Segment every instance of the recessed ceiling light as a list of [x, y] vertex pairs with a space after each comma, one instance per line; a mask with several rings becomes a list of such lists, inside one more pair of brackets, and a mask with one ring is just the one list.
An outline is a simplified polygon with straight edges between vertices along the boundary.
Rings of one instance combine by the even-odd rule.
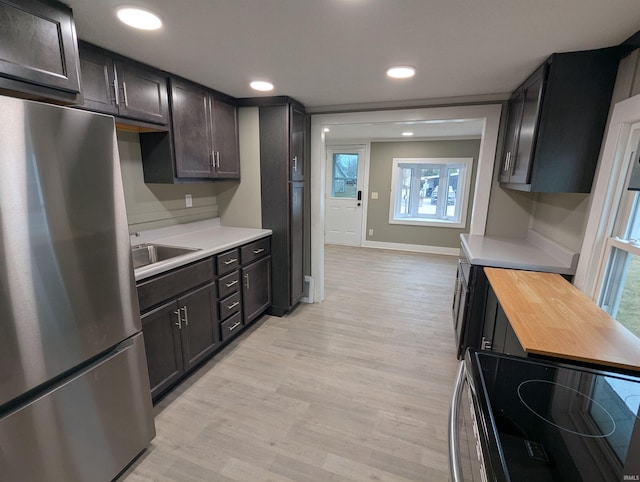
[[408, 66], [397, 66], [388, 69], [386, 73], [389, 77], [401, 79], [409, 78], [415, 76], [415, 68]]
[[406, 131], [408, 132], [404, 132], [403, 131], [402, 136], [410, 137], [408, 136], [412, 136], [415, 134], [412, 132]]
[[250, 87], [255, 90], [266, 92], [274, 89], [274, 85], [272, 83], [265, 81], [254, 81], [250, 83]]
[[149, 11], [136, 7], [125, 6], [117, 8], [117, 17], [124, 23], [135, 28], [145, 30], [154, 30], [159, 29], [162, 25], [161, 19], [155, 14]]

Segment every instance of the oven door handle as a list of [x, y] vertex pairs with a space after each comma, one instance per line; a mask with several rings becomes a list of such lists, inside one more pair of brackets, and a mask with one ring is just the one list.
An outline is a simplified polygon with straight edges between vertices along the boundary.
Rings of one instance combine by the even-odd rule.
[[460, 400], [462, 395], [465, 377], [464, 360], [460, 362], [458, 370], [450, 408], [448, 429], [449, 433], [449, 462], [452, 482], [463, 482], [463, 477], [460, 459], [458, 433], [458, 424]]

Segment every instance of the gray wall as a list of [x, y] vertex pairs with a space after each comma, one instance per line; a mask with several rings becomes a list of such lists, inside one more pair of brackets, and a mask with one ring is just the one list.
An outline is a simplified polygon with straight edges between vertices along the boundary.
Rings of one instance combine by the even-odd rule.
[[501, 188], [497, 180], [497, 174], [494, 174], [485, 234], [489, 236], [523, 238], [527, 236], [527, 231], [531, 229], [575, 252], [580, 252], [587, 220], [590, 200], [590, 194], [564, 193], [531, 193]]
[[257, 106], [238, 109], [238, 114], [241, 182], [217, 182], [218, 203], [222, 225], [227, 226], [255, 228], [262, 228], [261, 199], [260, 165], [259, 112]]
[[407, 142], [371, 142], [370, 158], [369, 193], [378, 192], [380, 197], [376, 200], [368, 199], [367, 224], [367, 234], [369, 229], [374, 229], [374, 236], [367, 236], [368, 241], [457, 248], [460, 243], [459, 237], [460, 233], [467, 232], [472, 210], [468, 209], [467, 224], [467, 229], [398, 225], [389, 223], [390, 190], [393, 158], [467, 157], [474, 158], [470, 197], [473, 198], [478, 155], [480, 144], [480, 139], [466, 140]]
[[[218, 210], [216, 194], [216, 185], [212, 183], [193, 183], [172, 185], [162, 184], [144, 184], [139, 137], [136, 133], [118, 131], [117, 136], [129, 228], [130, 232], [133, 232], [206, 219], [218, 217]], [[192, 194], [193, 207], [186, 209], [185, 194]]]
[[590, 195], [574, 193], [542, 193], [537, 196], [533, 206], [532, 227], [535, 231], [576, 252], [580, 252], [586, 227], [590, 203]]

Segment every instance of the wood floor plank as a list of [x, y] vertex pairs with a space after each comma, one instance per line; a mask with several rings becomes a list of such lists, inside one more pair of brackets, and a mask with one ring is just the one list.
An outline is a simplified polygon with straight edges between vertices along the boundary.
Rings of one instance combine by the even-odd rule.
[[122, 482], [174, 481], [394, 481], [439, 481], [448, 479], [448, 460], [446, 438], [448, 408], [457, 365], [451, 311], [456, 259], [451, 257], [337, 246], [326, 246], [325, 302], [304, 304], [283, 318], [264, 316], [154, 407], [157, 436], [147, 451], [118, 479]]

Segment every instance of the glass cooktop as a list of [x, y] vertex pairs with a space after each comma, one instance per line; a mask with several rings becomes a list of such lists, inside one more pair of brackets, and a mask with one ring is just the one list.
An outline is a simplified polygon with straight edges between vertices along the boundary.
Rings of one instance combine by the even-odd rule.
[[481, 352], [477, 352], [473, 355], [477, 361], [485, 394], [484, 403], [491, 413], [494, 432], [501, 448], [501, 464], [512, 481], [522, 482], [571, 481], [607, 481], [640, 480], [640, 378], [616, 373], [591, 370]]

